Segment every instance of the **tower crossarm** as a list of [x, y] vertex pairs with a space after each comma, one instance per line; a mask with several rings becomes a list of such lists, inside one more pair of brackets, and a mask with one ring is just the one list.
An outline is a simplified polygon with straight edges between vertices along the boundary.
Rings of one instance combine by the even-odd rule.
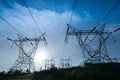
[[25, 38], [12, 40], [13, 39], [7, 38], [7, 39], [14, 42], [21, 42], [34, 41], [45, 41], [45, 38], [44, 37], [41, 37], [37, 38]]
[[[74, 27], [68, 24], [66, 25], [68, 26], [66, 31], [65, 42], [68, 43], [69, 36], [75, 36], [77, 39], [79, 45], [83, 54], [83, 57], [85, 58], [83, 58], [85, 62], [95, 62], [93, 63], [97, 62], [101, 63], [99, 62], [106, 62], [104, 61], [108, 62], [112, 62], [112, 60], [109, 56], [107, 52], [106, 44], [106, 40], [114, 33], [118, 31], [120, 31], [120, 27], [112, 31], [108, 31], [103, 28], [105, 28], [105, 24], [102, 25], [102, 28], [96, 29], [96, 27], [92, 27], [94, 28], [90, 30], [81, 30]], [[91, 39], [93, 42], [93, 38], [95, 43], [91, 43]], [[98, 40], [98, 44], [96, 44], [97, 42]], [[96, 36], [96, 40], [95, 38]]]
[[[34, 63], [34, 57], [36, 53], [36, 51], [38, 47], [39, 42], [43, 41], [43, 43], [44, 41], [46, 46], [47, 44], [47, 42], [45, 37], [44, 36], [45, 33], [40, 36], [35, 38], [31, 38], [23, 37], [18, 34], [16, 35], [18, 35], [18, 39], [13, 39], [7, 38], [7, 40], [8, 40], [15, 43], [16, 45], [19, 49], [19, 55], [15, 63], [15, 64], [9, 69], [13, 71], [16, 70], [20, 70], [24, 71], [29, 70], [31, 72], [35, 70]], [[29, 43], [29, 41], [31, 45], [28, 45], [27, 47], [27, 43]]]
[[107, 35], [111, 35], [112, 33], [113, 32], [106, 31], [96, 30], [92, 32], [90, 31], [92, 30], [79, 30], [77, 31], [70, 31], [66, 34], [71, 35], [103, 35], [101, 34]]
[[34, 41], [39, 41], [37, 42], [41, 41], [45, 41], [47, 45], [46, 38], [43, 36], [47, 33], [43, 33], [42, 35], [36, 38], [30, 38], [24, 37], [26, 38], [21, 37], [18, 33], [17, 36], [18, 34], [18, 39], [13, 39], [15, 40], [8, 38], [6, 39], [14, 42], [26, 42], [31, 41], [29, 42]]

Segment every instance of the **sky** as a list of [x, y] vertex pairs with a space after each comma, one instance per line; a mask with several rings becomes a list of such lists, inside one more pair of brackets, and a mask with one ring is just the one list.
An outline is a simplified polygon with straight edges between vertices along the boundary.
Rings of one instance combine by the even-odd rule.
[[[56, 61], [56, 65], [58, 65], [61, 58], [71, 58], [72, 60], [72, 65], [74, 66], [81, 65], [82, 63], [82, 53], [75, 37], [71, 37], [68, 44], [65, 44], [65, 40], [64, 42], [66, 31], [67, 25], [65, 24], [69, 23], [72, 11], [73, 11], [73, 13], [72, 19], [70, 24], [75, 27], [81, 30], [85, 30], [85, 29], [89, 30], [91, 29], [99, 23], [103, 22], [107, 23], [105, 29], [111, 31], [119, 27], [120, 27], [120, 5], [119, 5], [102, 21], [101, 21], [103, 18], [118, 0], [77, 0], [74, 10], [73, 10], [73, 6], [74, 0], [26, 0], [26, 4], [28, 5], [31, 12], [37, 23], [38, 24], [41, 31], [46, 33], [45, 36], [47, 40], [48, 44], [47, 46], [44, 46], [44, 44], [40, 42], [36, 53], [35, 60], [35, 66], [37, 71], [41, 68], [39, 67], [44, 65], [44, 60], [47, 59], [53, 59]], [[22, 0], [0, 0], [0, 15], [16, 28], [20, 33], [24, 34], [27, 38], [32, 38], [40, 36], [40, 33], [33, 20], [25, 5]], [[7, 38], [8, 37], [12, 39], [17, 39], [17, 31], [7, 24], [1, 19], [0, 20], [0, 71], [4, 71], [2, 70], [8, 71], [9, 69], [13, 64], [17, 58], [18, 56], [18, 47], [17, 47], [5, 38]], [[120, 41], [119, 43], [120, 38], [119, 36], [120, 32], [118, 32], [113, 34], [114, 37], [116, 41], [113, 45], [112, 43], [113, 41], [111, 37], [107, 42], [108, 50], [109, 55], [112, 57], [120, 57], [119, 51], [120, 45]]]

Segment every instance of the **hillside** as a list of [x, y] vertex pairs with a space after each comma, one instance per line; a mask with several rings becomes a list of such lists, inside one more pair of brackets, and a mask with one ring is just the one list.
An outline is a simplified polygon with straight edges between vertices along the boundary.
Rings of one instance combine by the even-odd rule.
[[88, 63], [90, 64], [84, 64], [86, 65], [82, 67], [78, 66], [79, 67], [66, 68], [62, 69], [52, 68], [49, 70], [45, 70], [37, 72], [35, 72], [31, 74], [20, 73], [20, 71], [15, 72], [17, 73], [11, 73], [13, 74], [1, 72], [0, 75], [0, 80], [120, 80], [120, 63], [106, 63], [92, 64]]
[[39, 72], [35, 72], [33, 78], [33, 80], [120, 80], [120, 63], [101, 63], [99, 64], [87, 64], [83, 67], [76, 67], [65, 69], [60, 69], [54, 68], [50, 70], [47, 70]]

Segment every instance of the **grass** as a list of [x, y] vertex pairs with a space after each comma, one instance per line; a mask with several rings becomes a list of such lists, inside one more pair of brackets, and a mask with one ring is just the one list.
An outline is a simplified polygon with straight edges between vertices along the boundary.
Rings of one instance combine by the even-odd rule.
[[0, 80], [32, 80], [32, 75], [26, 75], [22, 76], [16, 76], [8, 77], [4, 77], [0, 78]]

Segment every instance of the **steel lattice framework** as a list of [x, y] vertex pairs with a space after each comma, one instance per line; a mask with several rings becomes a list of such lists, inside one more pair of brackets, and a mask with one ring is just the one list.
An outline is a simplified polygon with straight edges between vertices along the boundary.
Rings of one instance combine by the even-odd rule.
[[[65, 40], [67, 43], [68, 41], [69, 36], [75, 36], [77, 40], [83, 54], [83, 61], [86, 63], [96, 63], [107, 62], [111, 62], [115, 61], [113, 59], [109, 57], [107, 50], [106, 44], [106, 40], [112, 35], [112, 33], [117, 31], [120, 30], [120, 28], [115, 29], [117, 30], [111, 31], [106, 31], [104, 30], [105, 26], [105, 24], [104, 24], [98, 29], [97, 30], [95, 26], [92, 30], [80, 30], [75, 28], [68, 24], [67, 25], [68, 27], [67, 28]], [[93, 44], [92, 46], [90, 41], [94, 41], [95, 39], [96, 38], [97, 38], [97, 43], [99, 44], [93, 47]], [[89, 37], [91, 36], [95, 36], [94, 37], [90, 39]], [[89, 40], [89, 44], [88, 42]]]
[[53, 59], [49, 59], [51, 60], [45, 60], [45, 70], [48, 70], [55, 67], [55, 60]]
[[[13, 65], [10, 69], [10, 71], [20, 70], [21, 71], [27, 71], [27, 70], [31, 72], [33, 72], [35, 70], [34, 63], [34, 58], [36, 51], [38, 47], [38, 43], [42, 41], [46, 42], [44, 43], [47, 44], [46, 40], [44, 36], [44, 33], [43, 35], [37, 38], [22, 38], [22, 37], [18, 35], [18, 39], [14, 40], [13, 40], [9, 38], [6, 38], [9, 40], [15, 43], [16, 45], [19, 49], [19, 54], [17, 59]], [[27, 43], [28, 42], [32, 45], [29, 45], [33, 47], [29, 47], [31, 48], [27, 50], [29, 51], [27, 52], [25, 47], [24, 47]]]
[[71, 59], [69, 58], [67, 59], [60, 59], [59, 63], [59, 67], [62, 68], [70, 68], [72, 66]]

